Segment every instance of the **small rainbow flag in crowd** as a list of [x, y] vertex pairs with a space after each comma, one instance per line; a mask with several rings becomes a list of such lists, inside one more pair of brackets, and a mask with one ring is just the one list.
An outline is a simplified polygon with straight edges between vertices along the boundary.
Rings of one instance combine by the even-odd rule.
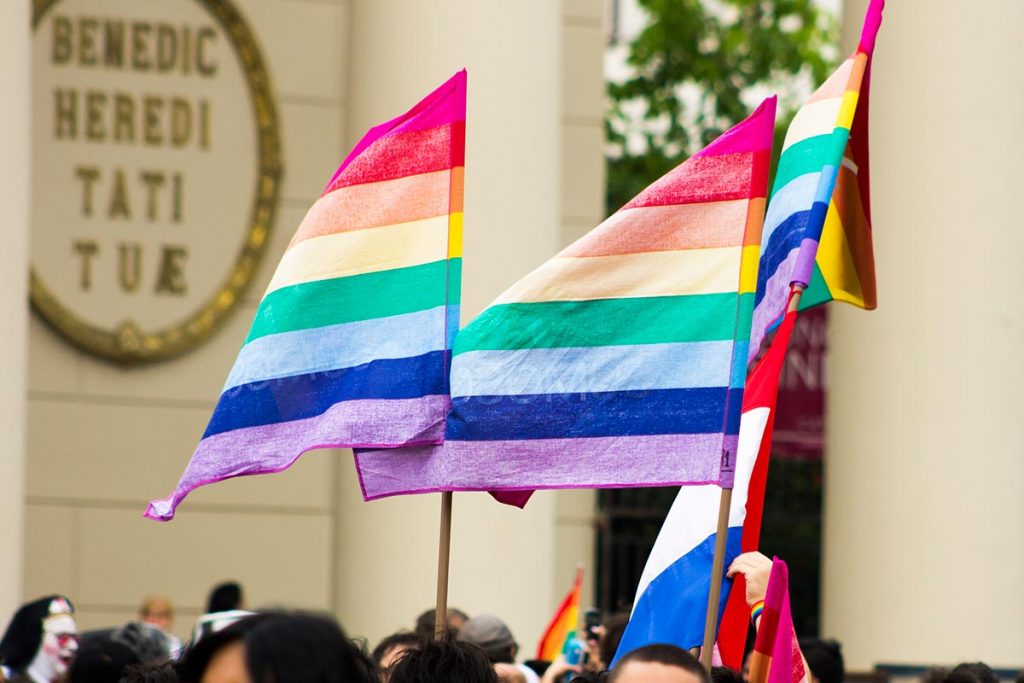
[[510, 288], [458, 334], [453, 352], [452, 403], [443, 445], [392, 450], [357, 450], [357, 464], [365, 498], [443, 490], [521, 491], [541, 488], [608, 487], [709, 483], [732, 486], [757, 262], [776, 101], [771, 97], [748, 118], [655, 183], [592, 231]]
[[441, 442], [449, 404], [448, 377], [450, 350], [459, 319], [466, 96], [466, 72], [461, 71], [405, 114], [371, 129], [346, 158], [302, 222], [278, 265], [204, 434], [174, 492], [168, 499], [152, 501], [145, 515], [158, 521], [171, 519], [178, 504], [195, 487], [237, 476], [286, 470], [305, 450], [328, 447], [389, 447]]
[[572, 587], [560, 604], [551, 621], [542, 635], [538, 645], [536, 659], [543, 661], [553, 661], [558, 655], [563, 653], [566, 645], [576, 632], [579, 624], [579, 609], [583, 576], [583, 567], [578, 567]]
[[885, 0], [872, 0], [867, 12], [858, 49], [826, 81], [799, 110], [787, 131], [764, 223], [758, 282], [748, 361], [753, 362], [768, 331], [777, 325], [785, 312], [791, 283], [808, 288], [800, 303], [800, 310], [835, 299], [872, 310], [876, 305], [874, 262], [871, 236], [868, 185], [868, 99], [871, 60]]

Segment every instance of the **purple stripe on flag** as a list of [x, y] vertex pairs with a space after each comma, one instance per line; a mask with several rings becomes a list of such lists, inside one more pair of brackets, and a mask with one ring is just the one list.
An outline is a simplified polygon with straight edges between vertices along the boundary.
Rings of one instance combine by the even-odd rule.
[[[719, 483], [724, 435], [714, 434], [606, 437], [488, 441], [447, 441], [441, 445], [382, 450], [360, 450], [356, 452], [356, 465], [365, 500], [369, 500], [396, 495], [442, 491], [509, 491], [538, 489], [605, 488]], [[731, 459], [735, 459], [735, 437], [724, 437], [733, 445]]]
[[788, 300], [790, 282], [801, 250], [795, 247], [780, 263], [774, 272], [768, 279], [765, 286], [765, 294], [754, 310], [748, 354], [748, 365], [756, 358], [760, 350], [760, 346], [768, 332], [785, 313]]
[[[201, 486], [237, 476], [280, 472], [288, 468], [306, 451], [351, 445], [351, 435], [357, 431], [364, 438], [361, 447], [378, 448], [382, 445], [408, 440], [412, 444], [434, 444], [442, 442], [444, 430], [443, 419], [429, 419], [428, 415], [439, 416], [446, 412], [450, 398], [445, 395], [431, 395], [412, 399], [378, 400], [354, 400], [337, 404], [322, 414], [311, 418], [235, 430], [216, 434], [201, 441], [173, 494], [168, 498], [151, 502], [144, 516], [164, 522], [173, 518], [175, 509], [190, 491]], [[415, 428], [419, 433], [409, 438]]]

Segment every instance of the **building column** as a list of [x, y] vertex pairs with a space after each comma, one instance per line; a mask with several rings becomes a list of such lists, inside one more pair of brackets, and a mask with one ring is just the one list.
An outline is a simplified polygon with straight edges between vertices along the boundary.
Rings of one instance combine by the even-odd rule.
[[[864, 670], [880, 662], [939, 664], [981, 660], [995, 666], [1019, 666], [1024, 633], [1024, 445], [1024, 359], [1024, 307], [1019, 300], [1020, 256], [1024, 250], [1019, 204], [1022, 181], [1020, 119], [1024, 104], [1024, 44], [1019, 37], [1024, 5], [1016, 0], [995, 0], [970, 8], [957, 0], [934, 0], [924, 5], [889, 2], [877, 43], [871, 93], [871, 194], [879, 293], [879, 310], [866, 313], [836, 303], [831, 326], [823, 555], [823, 635], [842, 640], [849, 670]], [[844, 48], [854, 48], [867, 0], [844, 2]]]
[[0, 315], [4, 331], [0, 341], [0, 446], [0, 537], [0, 619], [4, 624], [21, 601], [21, 576], [23, 540], [25, 457], [25, 434], [28, 247], [30, 195], [30, 63], [30, 2], [5, 2], [0, 8], [0, 92], [4, 93], [3, 124], [0, 128], [0, 204], [3, 208], [3, 246], [0, 250], [0, 269], [3, 285], [0, 289]]

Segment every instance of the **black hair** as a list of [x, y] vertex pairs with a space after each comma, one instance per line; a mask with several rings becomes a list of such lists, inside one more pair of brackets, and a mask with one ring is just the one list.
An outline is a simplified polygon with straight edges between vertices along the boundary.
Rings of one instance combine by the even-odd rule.
[[128, 646], [113, 639], [108, 631], [82, 639], [78, 652], [69, 670], [67, 679], [69, 683], [118, 683], [127, 667], [140, 664], [139, 655]]
[[212, 613], [221, 612], [239, 609], [242, 604], [242, 588], [240, 584], [233, 581], [219, 583], [211, 591], [208, 600], [207, 609], [207, 613]]
[[169, 660], [165, 660], [127, 667], [119, 683], [178, 683], [177, 671], [175, 663]]
[[651, 644], [631, 651], [619, 659], [609, 679], [611, 683], [615, 682], [626, 665], [631, 662], [642, 663], [659, 663], [664, 665], [677, 667], [693, 674], [703, 683], [712, 683], [709, 674], [695, 657], [681, 648], [668, 644]]
[[112, 631], [111, 638], [116, 641], [128, 646], [137, 654], [140, 662], [145, 663], [165, 660], [170, 656], [171, 644], [169, 638], [162, 632], [154, 626], [140, 622], [130, 622]]
[[723, 666], [713, 666], [710, 672], [710, 676], [712, 683], [744, 683], [743, 676], [738, 672], [730, 668]]
[[[436, 622], [436, 609], [432, 608], [423, 612], [416, 618], [414, 626], [414, 632], [421, 640], [426, 641], [433, 640]], [[461, 618], [464, 622], [469, 620], [468, 614], [456, 608], [448, 608], [446, 615], [446, 621], [450, 622], [453, 616]], [[458, 632], [447, 624], [443, 635], [446, 637], [452, 637]]]
[[617, 612], [605, 618], [604, 625], [605, 631], [599, 642], [599, 655], [603, 664], [608, 667], [613, 660], [629, 620], [630, 616], [628, 612]]
[[966, 662], [956, 665], [950, 672], [950, 674], [965, 674], [971, 677], [978, 683], [999, 683], [999, 679], [991, 668], [982, 662]]
[[267, 612], [246, 617], [223, 629], [200, 640], [183, 655], [178, 678], [184, 683], [199, 683], [214, 656], [223, 648], [233, 643], [242, 642], [245, 647], [246, 667], [254, 683], [378, 683], [377, 669], [367, 654], [344, 634], [337, 622], [330, 617], [303, 613]]
[[840, 643], [834, 640], [826, 640], [810, 638], [799, 639], [800, 648], [809, 667], [812, 675], [822, 683], [842, 683], [845, 676], [845, 669]]
[[471, 642], [442, 639], [422, 643], [419, 647], [408, 650], [394, 663], [389, 672], [388, 683], [434, 683], [439, 680], [451, 683], [498, 683], [499, 680], [494, 668], [483, 649]]
[[381, 640], [372, 651], [371, 657], [379, 667], [385, 655], [396, 646], [415, 647], [423, 641], [417, 634], [406, 631], [399, 631], [388, 636]]

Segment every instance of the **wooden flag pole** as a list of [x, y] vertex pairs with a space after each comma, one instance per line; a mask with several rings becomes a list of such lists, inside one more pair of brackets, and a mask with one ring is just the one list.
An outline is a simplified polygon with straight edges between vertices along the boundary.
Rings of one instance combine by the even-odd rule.
[[[710, 672], [715, 636], [717, 631], [718, 605], [724, 573], [725, 550], [732, 493], [732, 488], [723, 488], [721, 492], [719, 512], [716, 535], [716, 541], [712, 567], [711, 582], [706, 618], [703, 645], [700, 655], [700, 662]], [[801, 284], [793, 284], [787, 308], [787, 313], [797, 310], [804, 288]]]
[[441, 493], [441, 505], [438, 560], [436, 605], [435, 616], [434, 639], [438, 641], [445, 632], [447, 627], [447, 607], [451, 532], [452, 504], [453, 494], [449, 490]]
[[700, 656], [701, 663], [710, 673], [712, 662], [712, 655], [717, 629], [718, 605], [724, 573], [725, 552], [732, 493], [732, 488], [721, 488], [719, 512], [716, 535], [716, 541], [711, 574], [711, 583], [706, 618], [703, 645]]

